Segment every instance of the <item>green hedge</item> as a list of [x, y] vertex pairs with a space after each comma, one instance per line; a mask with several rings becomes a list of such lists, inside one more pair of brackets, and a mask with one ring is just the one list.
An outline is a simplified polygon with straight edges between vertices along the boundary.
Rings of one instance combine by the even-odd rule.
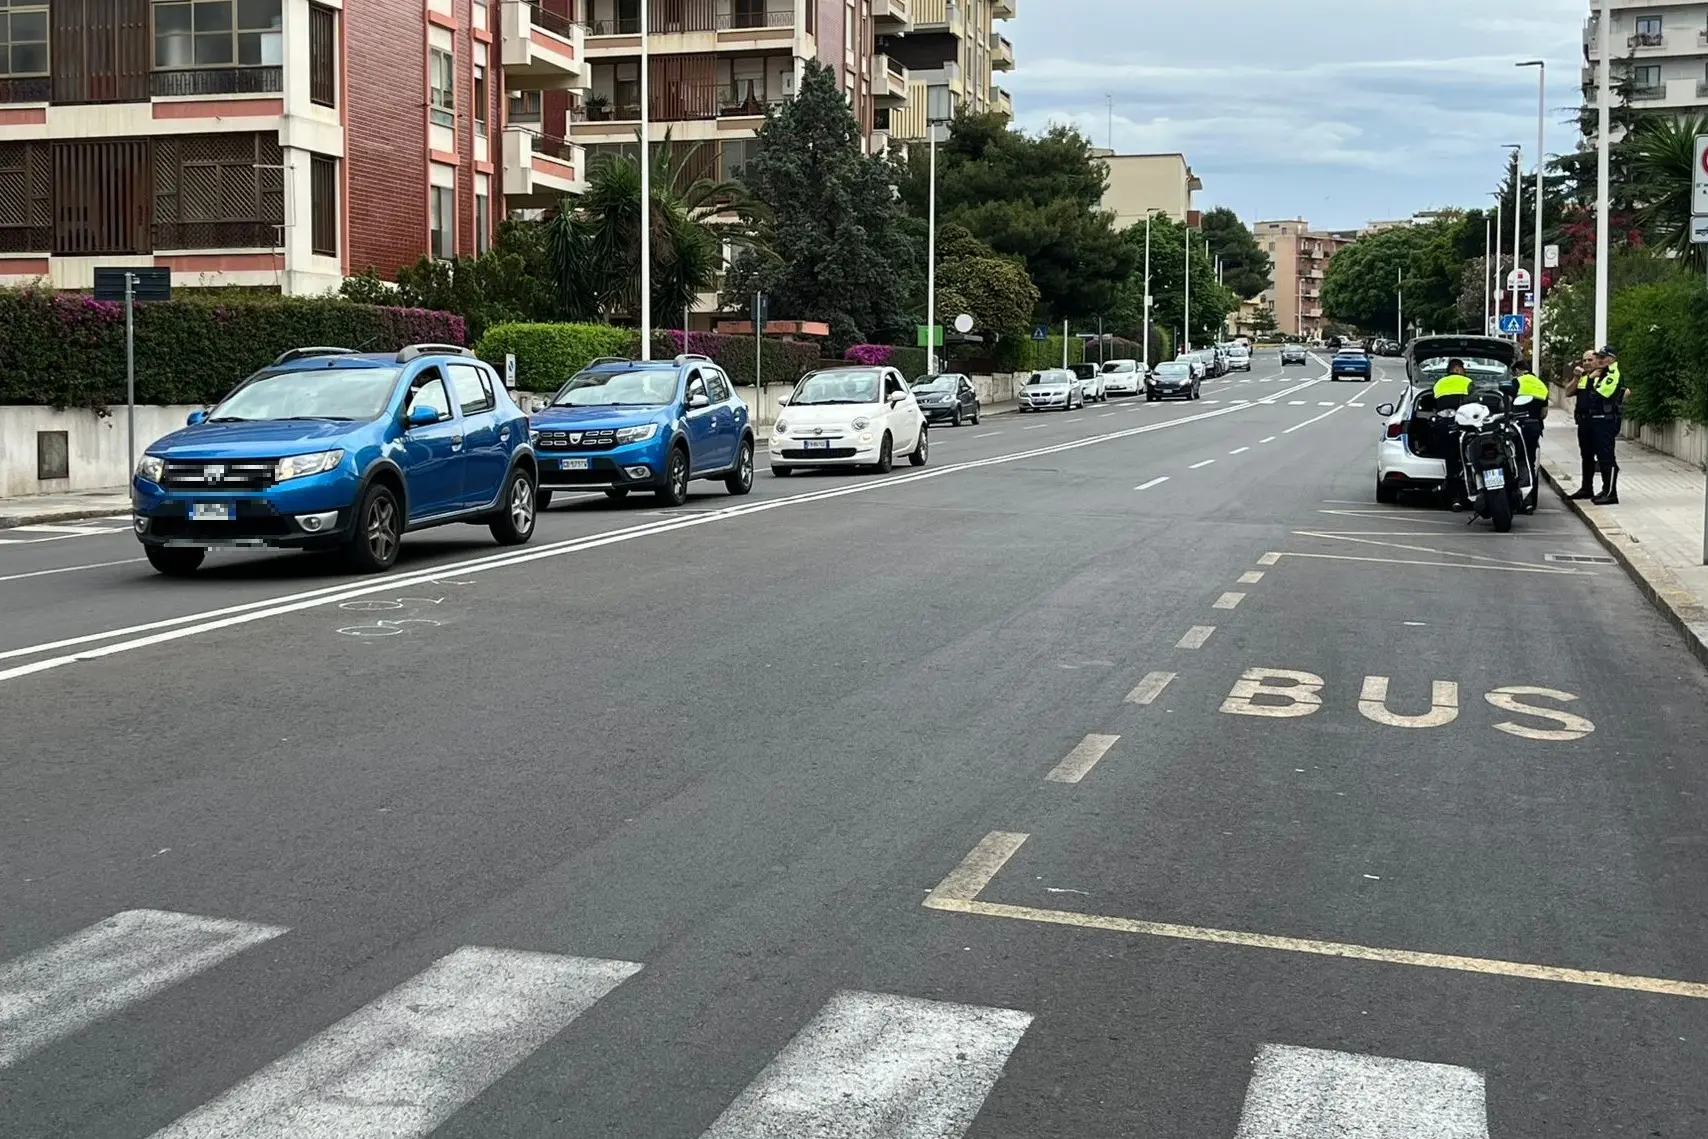
[[[334, 298], [191, 297], [135, 306], [137, 400], [149, 404], [206, 404], [223, 397], [235, 384], [291, 347], [336, 345], [371, 351], [390, 351], [414, 342], [465, 342], [462, 318], [433, 311], [358, 305]], [[125, 402], [125, 323], [122, 303], [98, 301], [82, 294], [0, 289], [0, 403], [102, 408]]]
[[1625, 407], [1626, 415], [1636, 423], [1662, 424], [1676, 420], [1708, 423], [1708, 298], [1699, 279], [1692, 276], [1665, 282], [1632, 286], [1615, 294], [1609, 309], [1609, 334], [1618, 353], [1621, 373], [1630, 388]]
[[555, 392], [593, 359], [604, 356], [632, 356], [639, 340], [633, 331], [602, 324], [508, 323], [490, 327], [475, 347], [476, 354], [502, 371], [506, 354], [514, 353], [517, 363], [517, 387], [524, 391]]

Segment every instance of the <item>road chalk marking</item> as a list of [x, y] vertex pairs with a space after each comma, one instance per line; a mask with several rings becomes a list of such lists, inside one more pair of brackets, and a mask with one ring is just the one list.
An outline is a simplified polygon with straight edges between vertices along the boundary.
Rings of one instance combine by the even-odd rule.
[[1215, 626], [1194, 626], [1188, 630], [1177, 643], [1176, 647], [1182, 649], [1199, 649], [1208, 641], [1215, 630]]
[[1383, 676], [1367, 676], [1364, 680], [1358, 707], [1361, 714], [1374, 722], [1394, 727], [1409, 728], [1429, 728], [1445, 726], [1455, 721], [1459, 714], [1459, 689], [1456, 683], [1448, 681], [1432, 681], [1430, 711], [1414, 715], [1402, 715], [1391, 712], [1387, 707], [1390, 678]]
[[[1284, 669], [1252, 668], [1245, 671], [1221, 706], [1222, 713], [1273, 718], [1298, 718], [1316, 713], [1322, 706], [1321, 690], [1327, 684], [1322, 677], [1306, 672]], [[1256, 703], [1259, 697], [1271, 702]]]
[[1071, 750], [1046, 776], [1046, 781], [1062, 783], [1077, 784], [1092, 770], [1101, 759], [1121, 738], [1117, 735], [1106, 735], [1090, 734]]
[[966, 1134], [1033, 1018], [1024, 1012], [846, 990], [835, 995], [785, 1047], [704, 1134], [702, 1139], [957, 1139]]
[[1149, 705], [1153, 703], [1176, 677], [1177, 673], [1160, 671], [1147, 674], [1133, 690], [1125, 698], [1126, 703]]
[[1197, 470], [1212, 464], [1216, 461], [1213, 459], [1208, 459], [1189, 466], [1188, 470]]
[[1237, 608], [1247, 595], [1242, 592], [1224, 592], [1213, 605], [1213, 609], [1230, 610]]
[[1265, 575], [1263, 571], [1248, 571], [1240, 576], [1239, 581], [1242, 584], [1256, 584], [1262, 580]]
[[157, 910], [127, 910], [38, 950], [0, 965], [0, 1070], [46, 1046], [147, 999], [254, 946], [286, 933], [284, 928]]
[[213, 1100], [155, 1133], [154, 1139], [302, 1139], [334, 1135], [342, 1139], [414, 1139], [425, 1136], [641, 968], [637, 963], [463, 946]]
[[1169, 481], [1169, 476], [1161, 476], [1150, 480], [1133, 488], [1136, 491], [1141, 491], [1151, 489], [1165, 482]]
[[1235, 1139], [1320, 1139], [1325, 1136], [1342, 1136], [1351, 1139], [1488, 1139], [1485, 1079], [1480, 1073], [1464, 1067], [1272, 1044], [1259, 1050]]
[[1708, 984], [1659, 978], [1501, 960], [1425, 952], [1080, 913], [981, 901], [979, 896], [1030, 836], [1023, 833], [991, 832], [926, 896], [923, 906], [942, 911], [1169, 939], [1513, 978], [1708, 1000]]

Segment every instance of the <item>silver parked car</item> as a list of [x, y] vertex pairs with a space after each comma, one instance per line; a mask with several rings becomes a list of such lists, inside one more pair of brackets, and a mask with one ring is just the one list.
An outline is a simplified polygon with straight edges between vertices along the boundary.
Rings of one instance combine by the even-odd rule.
[[1069, 369], [1055, 368], [1033, 372], [1019, 392], [1019, 410], [1023, 412], [1056, 409], [1065, 411], [1085, 406], [1086, 398], [1083, 383], [1077, 375]]

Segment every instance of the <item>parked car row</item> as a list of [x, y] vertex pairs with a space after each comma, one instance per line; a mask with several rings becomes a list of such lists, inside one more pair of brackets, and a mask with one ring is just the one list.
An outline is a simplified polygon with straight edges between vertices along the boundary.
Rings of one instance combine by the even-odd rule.
[[1065, 368], [1041, 369], [1029, 375], [1017, 393], [1019, 411], [1070, 410], [1095, 402], [1105, 402], [1114, 395], [1136, 395], [1148, 388], [1151, 372], [1142, 361], [1123, 357], [1096, 364], [1088, 362], [1070, 365]]

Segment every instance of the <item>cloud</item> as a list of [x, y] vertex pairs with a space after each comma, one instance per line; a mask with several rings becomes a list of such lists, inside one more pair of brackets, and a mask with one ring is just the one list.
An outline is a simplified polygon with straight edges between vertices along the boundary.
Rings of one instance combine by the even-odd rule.
[[1203, 205], [1231, 205], [1244, 218], [1305, 216], [1318, 225], [1344, 228], [1440, 205], [1481, 203], [1501, 175], [1505, 143], [1521, 141], [1533, 152], [1536, 129], [1535, 72], [1513, 66], [1527, 57], [1549, 60], [1548, 147], [1552, 153], [1574, 148], [1584, 0], [1506, 0], [1492, 16], [1485, 0], [1215, 0], [1171, 7], [1132, 0], [1020, 0], [1020, 17], [1005, 30], [1016, 45], [1017, 69], [998, 80], [1013, 95], [1019, 125], [1036, 131], [1055, 123], [1073, 123], [1099, 145], [1107, 145], [1113, 97], [1113, 145], [1122, 152], [1181, 151], [1204, 181]]

